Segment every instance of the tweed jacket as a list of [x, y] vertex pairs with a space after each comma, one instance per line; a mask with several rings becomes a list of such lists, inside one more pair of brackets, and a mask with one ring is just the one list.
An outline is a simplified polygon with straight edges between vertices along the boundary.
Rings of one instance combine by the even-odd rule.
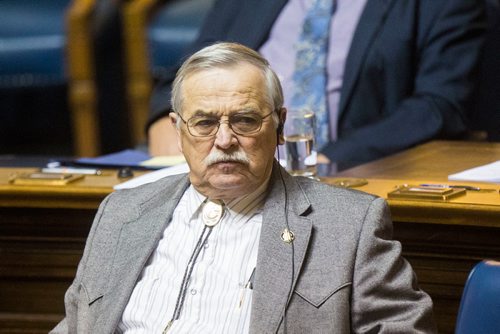
[[[392, 225], [387, 205], [384, 200], [361, 192], [334, 187], [302, 177], [291, 177], [275, 163], [263, 211], [263, 220], [259, 246], [251, 311], [250, 333], [282, 333], [285, 325], [289, 333], [434, 333], [431, 298], [418, 288], [415, 275], [409, 263], [401, 257], [401, 244], [391, 240]], [[108, 334], [114, 332], [143, 269], [171, 219], [176, 206], [189, 184], [187, 174], [165, 178], [153, 183], [133, 189], [117, 191], [106, 198], [101, 204], [90, 232], [76, 276], [65, 297], [66, 317], [51, 333], [77, 333]], [[284, 243], [280, 236], [287, 224], [296, 237], [292, 244]], [[285, 213], [285, 200], [288, 208]]]

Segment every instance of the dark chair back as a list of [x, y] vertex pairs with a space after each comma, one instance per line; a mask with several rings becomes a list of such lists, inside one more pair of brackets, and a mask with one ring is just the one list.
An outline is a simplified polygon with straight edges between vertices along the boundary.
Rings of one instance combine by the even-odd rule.
[[1, 0], [0, 5], [0, 87], [20, 87], [61, 84], [66, 82], [64, 59], [64, 50], [66, 43], [64, 28], [64, 11], [71, 0], [22, 0]]
[[67, 42], [64, 25], [64, 14], [71, 0], [0, 0], [0, 154], [34, 154], [38, 153], [57, 154], [71, 153], [71, 131], [67, 97], [67, 79], [65, 49]]

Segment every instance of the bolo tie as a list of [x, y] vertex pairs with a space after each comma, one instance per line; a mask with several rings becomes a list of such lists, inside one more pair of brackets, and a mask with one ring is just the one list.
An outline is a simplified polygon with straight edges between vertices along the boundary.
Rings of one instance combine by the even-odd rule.
[[179, 293], [177, 299], [176, 304], [172, 318], [169, 321], [162, 334], [166, 334], [173, 324], [173, 322], [179, 319], [183, 306], [189, 283], [197, 258], [210, 235], [214, 226], [218, 224], [224, 215], [224, 205], [222, 201], [212, 201], [207, 198], [204, 202], [204, 205], [202, 211], [202, 219], [204, 226], [202, 232], [192, 253], [185, 270]]

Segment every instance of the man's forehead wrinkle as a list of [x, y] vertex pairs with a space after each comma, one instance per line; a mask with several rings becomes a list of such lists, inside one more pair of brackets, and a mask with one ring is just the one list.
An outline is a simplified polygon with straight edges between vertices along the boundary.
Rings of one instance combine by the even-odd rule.
[[259, 103], [263, 102], [263, 93], [262, 93], [250, 88], [249, 89], [236, 91], [230, 88], [226, 89], [220, 89], [216, 90], [208, 88], [204, 89], [190, 89], [185, 91], [185, 100], [191, 101], [195, 101], [211, 103], [229, 103], [233, 102], [242, 103]]
[[214, 108], [216, 109], [205, 109], [197, 108], [192, 114], [192, 116], [210, 116], [219, 117], [222, 115], [230, 115], [238, 113], [258, 113], [260, 109], [251, 105], [240, 106], [228, 108], [228, 112], [221, 112], [220, 109]]
[[211, 98], [216, 97], [230, 98], [234, 97], [249, 98], [259, 99], [262, 95], [264, 93], [255, 87], [240, 87], [236, 89], [235, 87], [217, 87], [216, 89], [212, 87], [202, 86], [201, 87], [189, 89], [188, 94], [194, 96]]
[[214, 110], [208, 110], [200, 109], [196, 109], [193, 114], [193, 116], [216, 116], [217, 114], [218, 113]]
[[[261, 96], [265, 88], [265, 82], [263, 81], [260, 83], [253, 82], [246, 84], [240, 80], [238, 86], [231, 85], [223, 78], [220, 80], [209, 78], [213, 75], [211, 73], [207, 73], [201, 77], [197, 77], [197, 75], [189, 76], [185, 81], [182, 88], [188, 88], [189, 92], [194, 95], [225, 95], [229, 96], [242, 95], [248, 95], [254, 97]], [[241, 79], [245, 80], [245, 78], [239, 78], [235, 77], [232, 79]]]
[[258, 94], [241, 94], [232, 92], [234, 93], [223, 93], [205, 94], [189, 95], [187, 99], [196, 105], [197, 109], [204, 110], [214, 110], [218, 108], [255, 108], [261, 105], [266, 102], [264, 100], [260, 99]]

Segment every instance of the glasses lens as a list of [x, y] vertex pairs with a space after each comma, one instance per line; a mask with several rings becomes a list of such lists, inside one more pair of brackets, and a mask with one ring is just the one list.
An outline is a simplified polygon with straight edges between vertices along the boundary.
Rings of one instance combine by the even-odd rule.
[[235, 114], [230, 116], [229, 121], [233, 130], [234, 131], [239, 134], [247, 134], [259, 131], [262, 123], [262, 116], [255, 114]]
[[[260, 130], [262, 123], [263, 117], [257, 114], [251, 114], [246, 113], [242, 114], [235, 114], [230, 116], [228, 121], [231, 128], [234, 132], [241, 135], [250, 134], [257, 132]], [[200, 137], [211, 136], [216, 133], [221, 121], [218, 117], [208, 116], [196, 116], [189, 119], [187, 122], [188, 129], [191, 135]]]
[[219, 119], [214, 117], [207, 117], [204, 116], [200, 117], [194, 117], [188, 120], [188, 128], [193, 136], [209, 136], [213, 134], [217, 128], [219, 124]]

